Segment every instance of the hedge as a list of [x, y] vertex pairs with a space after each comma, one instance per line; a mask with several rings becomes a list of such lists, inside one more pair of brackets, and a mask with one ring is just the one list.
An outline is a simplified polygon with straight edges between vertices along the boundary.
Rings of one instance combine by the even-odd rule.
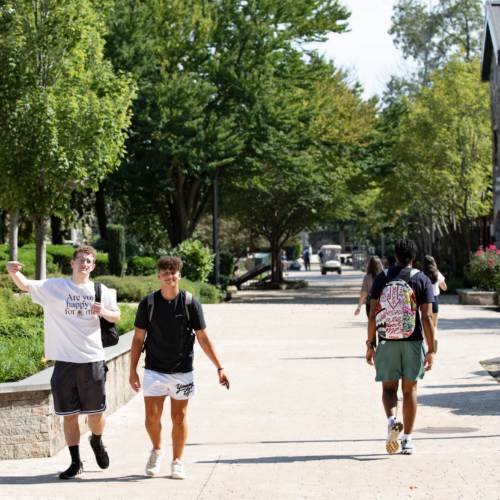
[[[125, 302], [136, 302], [142, 300], [150, 293], [159, 289], [161, 285], [156, 275], [152, 276], [128, 276], [123, 278], [119, 278], [114, 276], [101, 276], [98, 281], [104, 284], [110, 288], [116, 289], [118, 301]], [[191, 292], [202, 304], [209, 304], [220, 303], [221, 295], [220, 289], [207, 283], [199, 282], [192, 282], [186, 279], [182, 278], [179, 283], [179, 287], [184, 290]]]
[[152, 257], [134, 256], [127, 258], [127, 264], [126, 275], [135, 276], [148, 276], [157, 274], [156, 263], [156, 259]]

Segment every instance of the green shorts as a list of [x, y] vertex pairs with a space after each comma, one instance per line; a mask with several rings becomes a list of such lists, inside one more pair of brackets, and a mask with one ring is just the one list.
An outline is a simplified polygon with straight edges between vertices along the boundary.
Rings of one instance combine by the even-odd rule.
[[424, 341], [396, 341], [380, 341], [375, 354], [374, 362], [376, 370], [376, 381], [381, 382], [387, 382], [401, 379], [402, 377], [413, 382], [423, 378], [425, 373], [424, 369], [425, 347]]

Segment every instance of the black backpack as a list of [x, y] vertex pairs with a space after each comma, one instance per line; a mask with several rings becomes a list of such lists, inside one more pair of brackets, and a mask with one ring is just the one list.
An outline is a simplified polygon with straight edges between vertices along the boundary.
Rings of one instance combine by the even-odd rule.
[[[119, 335], [115, 324], [108, 321], [104, 318], [100, 316], [101, 338], [103, 347], [108, 347], [113, 346], [118, 344], [119, 340]], [[95, 296], [95, 302], [101, 302], [101, 283], [94, 282]]]

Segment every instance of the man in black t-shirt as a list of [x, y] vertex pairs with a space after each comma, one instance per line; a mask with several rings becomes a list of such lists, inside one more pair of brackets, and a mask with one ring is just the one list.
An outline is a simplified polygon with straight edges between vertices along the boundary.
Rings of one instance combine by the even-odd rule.
[[161, 438], [161, 419], [165, 398], [170, 395], [171, 406], [173, 454], [171, 466], [173, 479], [186, 479], [186, 474], [181, 460], [187, 436], [186, 414], [188, 401], [194, 397], [196, 393], [193, 371], [195, 333], [201, 347], [216, 367], [220, 384], [229, 388], [229, 380], [218, 358], [215, 347], [207, 333], [201, 303], [177, 286], [181, 276], [182, 260], [173, 256], [163, 256], [157, 262], [158, 275], [162, 288], [153, 294], [153, 304], [146, 297], [139, 305], [135, 322], [135, 332], [131, 351], [130, 384], [137, 393], [141, 386], [137, 370], [137, 366], [144, 344], [146, 353], [143, 385], [146, 415], [146, 428], [153, 445], [146, 468], [146, 474], [152, 476], [158, 474], [164, 451]]
[[[417, 381], [423, 377], [425, 372], [431, 369], [434, 359], [434, 330], [432, 312], [432, 305], [434, 301], [434, 293], [431, 281], [421, 272], [412, 268], [412, 263], [415, 259], [417, 251], [416, 245], [412, 240], [405, 239], [397, 241], [395, 248], [397, 265], [375, 276], [369, 297], [371, 306], [369, 321], [366, 359], [369, 365], [375, 365], [376, 373], [376, 381], [382, 382], [383, 390], [382, 400], [388, 419], [388, 436], [385, 447], [390, 455], [399, 450], [398, 438], [404, 428], [402, 443], [402, 454], [411, 454], [415, 452], [412, 436], [417, 407]], [[379, 335], [379, 343], [375, 352], [377, 327], [376, 314], [386, 315], [379, 318], [390, 318], [390, 305], [386, 309], [377, 310], [378, 300], [387, 284], [396, 280], [401, 280], [409, 284], [414, 293], [416, 303], [415, 320], [413, 333], [407, 337], [399, 338], [388, 338], [386, 331], [390, 329], [389, 319], [380, 321], [380, 333], [384, 333], [383, 337]], [[403, 424], [397, 420], [398, 397], [397, 393], [400, 379], [402, 379], [403, 403]], [[393, 311], [397, 311], [398, 304], [402, 304], [398, 296], [390, 295], [391, 299], [388, 304], [393, 304]], [[410, 311], [412, 299], [405, 299], [408, 309], [404, 309], [406, 314], [411, 315]], [[426, 355], [425, 349], [424, 333], [429, 347]], [[422, 312], [422, 320], [419, 314], [419, 306]], [[411, 328], [405, 331], [411, 332]]]

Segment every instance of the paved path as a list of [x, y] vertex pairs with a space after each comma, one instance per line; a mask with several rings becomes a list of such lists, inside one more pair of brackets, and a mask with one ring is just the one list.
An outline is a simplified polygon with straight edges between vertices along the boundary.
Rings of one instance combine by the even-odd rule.
[[[352, 305], [285, 305], [229, 304], [205, 307], [207, 322], [232, 381], [231, 391], [217, 386], [215, 371], [201, 351], [196, 351], [196, 372], [199, 394], [189, 407], [190, 432], [184, 460], [189, 477], [186, 481], [169, 480], [169, 460], [165, 458], [161, 478], [146, 478], [143, 473], [150, 446], [143, 426], [144, 414], [141, 394], [109, 418], [105, 438], [113, 465], [105, 472], [98, 469], [85, 438], [81, 442], [87, 477], [66, 483], [57, 479], [56, 472], [64, 470], [69, 464], [67, 448], [50, 458], [0, 462], [0, 495], [1, 499], [129, 499], [173, 498], [185, 500], [242, 499], [339, 499], [412, 498], [459, 499], [500, 498], [500, 385], [482, 369], [478, 361], [499, 357], [498, 330], [500, 315], [491, 309], [450, 305], [441, 307], [440, 350], [433, 369], [419, 385], [420, 405], [415, 429], [462, 427], [472, 428], [474, 432], [457, 434], [414, 432], [418, 451], [415, 456], [387, 455], [385, 451], [386, 423], [380, 400], [381, 386], [374, 382], [374, 370], [364, 362], [366, 317], [354, 318]], [[165, 415], [164, 440], [169, 443], [169, 421]]]

